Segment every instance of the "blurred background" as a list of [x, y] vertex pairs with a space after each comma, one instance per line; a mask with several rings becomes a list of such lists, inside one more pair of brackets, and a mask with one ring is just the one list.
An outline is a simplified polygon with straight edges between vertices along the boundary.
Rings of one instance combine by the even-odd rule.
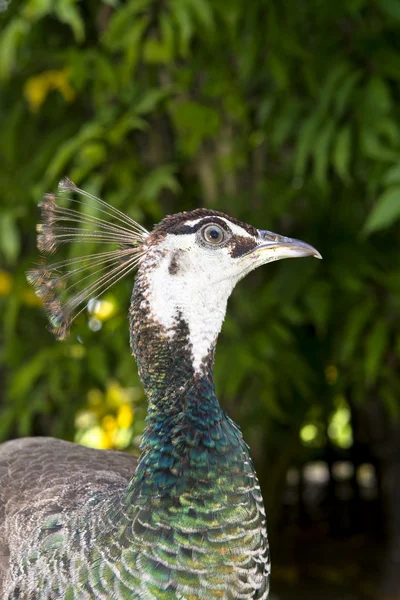
[[0, 335], [0, 440], [29, 435], [52, 435], [100, 448], [122, 448], [136, 453], [147, 408], [129, 349], [127, 313], [134, 277], [128, 277], [80, 315], [67, 342], [57, 342], [48, 331], [42, 305], [26, 282], [25, 271], [39, 261], [35, 243], [36, 205], [45, 191], [55, 191], [59, 179], [64, 175], [150, 228], [166, 214], [202, 206], [220, 210], [256, 226], [311, 242], [322, 253], [324, 260], [283, 261], [258, 270], [239, 285], [232, 297], [216, 356], [216, 386], [222, 405], [241, 427], [254, 457], [267, 508], [273, 560], [271, 600], [400, 600], [400, 428], [399, 424], [400, 288], [400, 0], [139, 0], [0, 0], [0, 303], [3, 320]]

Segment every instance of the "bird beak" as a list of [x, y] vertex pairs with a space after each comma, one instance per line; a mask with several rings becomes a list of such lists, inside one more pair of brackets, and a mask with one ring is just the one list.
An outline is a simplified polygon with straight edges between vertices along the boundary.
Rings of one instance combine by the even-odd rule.
[[303, 257], [312, 256], [319, 259], [322, 259], [321, 254], [311, 245], [296, 239], [287, 237], [265, 230], [259, 230], [259, 244], [251, 253], [256, 254], [261, 259], [265, 255], [265, 262], [275, 261], [286, 258]]

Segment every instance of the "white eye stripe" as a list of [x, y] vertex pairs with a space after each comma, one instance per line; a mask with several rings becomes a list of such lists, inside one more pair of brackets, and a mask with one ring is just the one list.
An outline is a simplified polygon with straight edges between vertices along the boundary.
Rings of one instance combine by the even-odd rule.
[[201, 218], [193, 220], [189, 220], [184, 223], [184, 226], [192, 227], [201, 222], [205, 219], [205, 217], [201, 217]]
[[252, 238], [253, 240], [253, 237], [247, 230], [236, 224], [231, 222], [230, 220], [223, 217], [218, 217], [222, 220], [227, 224], [234, 235], [239, 235], [237, 236]]
[[[247, 230], [236, 224], [231, 222], [230, 220], [219, 215], [215, 218], [225, 222], [230, 229], [233, 234], [243, 237], [254, 238]], [[193, 220], [189, 220], [184, 223], [185, 226], [192, 227], [205, 220], [205, 218], [209, 219], [211, 217], [203, 217]], [[211, 220], [210, 222], [209, 224], [211, 224]]]

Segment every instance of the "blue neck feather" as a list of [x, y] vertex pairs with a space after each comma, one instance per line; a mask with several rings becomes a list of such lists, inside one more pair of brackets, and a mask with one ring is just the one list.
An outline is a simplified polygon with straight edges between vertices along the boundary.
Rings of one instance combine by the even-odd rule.
[[207, 486], [215, 482], [215, 478], [225, 470], [241, 464], [246, 447], [239, 430], [220, 407], [215, 392], [212, 369], [214, 354], [213, 349], [208, 358], [202, 375], [194, 374], [186, 324], [182, 319], [177, 324], [175, 335], [171, 338], [162, 331], [160, 325], [153, 320], [144, 300], [143, 280], [138, 275], [133, 293], [130, 314], [131, 343], [149, 403], [147, 426], [142, 439], [142, 454], [132, 485], [136, 494], [154, 496], [155, 491], [162, 495], [179, 494], [201, 481]]

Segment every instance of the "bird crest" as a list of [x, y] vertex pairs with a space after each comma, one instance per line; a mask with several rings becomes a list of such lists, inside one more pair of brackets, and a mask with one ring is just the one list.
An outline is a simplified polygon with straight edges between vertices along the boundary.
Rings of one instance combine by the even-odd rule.
[[[42, 220], [37, 227], [37, 246], [42, 255], [42, 264], [28, 271], [27, 276], [29, 282], [34, 288], [36, 295], [42, 300], [50, 321], [50, 329], [60, 341], [65, 339], [75, 318], [84, 311], [90, 301], [95, 300], [118, 281], [133, 271], [145, 253], [144, 243], [150, 233], [126, 214], [86, 191], [80, 189], [66, 177], [59, 182], [59, 194], [45, 194], [39, 204]], [[77, 257], [73, 257], [51, 264], [47, 264], [47, 258], [55, 253], [61, 246], [74, 242], [103, 245], [112, 249]], [[89, 209], [91, 205], [97, 210], [96, 216]], [[106, 215], [110, 220], [105, 220], [100, 215]], [[74, 208], [77, 204], [81, 210]]]

